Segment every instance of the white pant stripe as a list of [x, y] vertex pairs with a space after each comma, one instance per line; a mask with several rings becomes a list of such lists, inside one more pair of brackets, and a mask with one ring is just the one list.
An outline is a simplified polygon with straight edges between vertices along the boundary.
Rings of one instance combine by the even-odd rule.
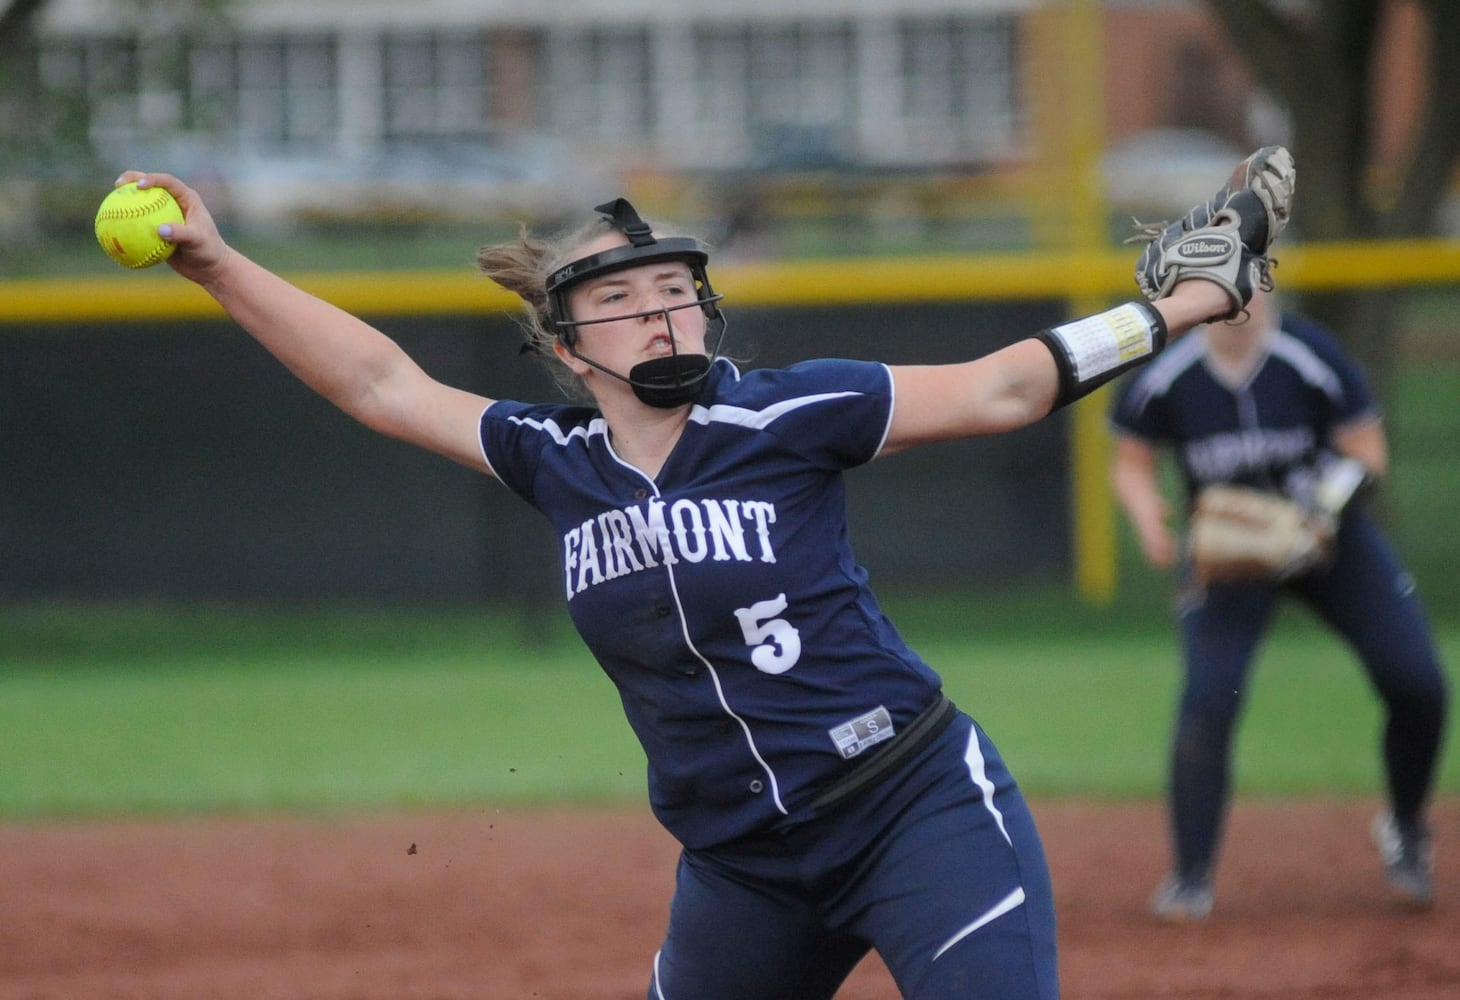
[[993, 816], [1006, 842], [1013, 845], [1006, 829], [1003, 817], [994, 800], [994, 787], [986, 774], [984, 757], [979, 746], [977, 729], [971, 728], [965, 758], [972, 779], [981, 791], [984, 804]]
[[941, 946], [932, 958], [934, 962], [956, 944], [975, 931], [1000, 916], [1010, 911], [1025, 901], [1025, 891], [1021, 887], [1016, 889], [983, 915], [962, 929]]

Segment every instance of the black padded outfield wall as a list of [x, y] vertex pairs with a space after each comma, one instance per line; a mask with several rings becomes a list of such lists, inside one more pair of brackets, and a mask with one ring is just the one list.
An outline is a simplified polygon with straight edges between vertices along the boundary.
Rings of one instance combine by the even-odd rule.
[[[362, 428], [306, 389], [227, 320], [160, 325], [0, 327], [0, 600], [99, 598], [107, 599], [418, 602], [558, 600], [556, 543], [543, 520], [493, 480]], [[1057, 578], [1070, 565], [1068, 464], [1064, 417], [1057, 416], [1014, 434], [924, 448], [880, 460], [849, 474], [854, 543], [876, 586], [985, 583]], [[729, 348], [747, 369], [825, 355], [900, 362], [964, 361], [1060, 319], [1059, 304], [959, 305], [730, 310]], [[379, 321], [430, 373], [447, 382], [502, 397], [552, 400], [559, 394], [535, 361], [518, 355], [515, 326], [504, 316]]]

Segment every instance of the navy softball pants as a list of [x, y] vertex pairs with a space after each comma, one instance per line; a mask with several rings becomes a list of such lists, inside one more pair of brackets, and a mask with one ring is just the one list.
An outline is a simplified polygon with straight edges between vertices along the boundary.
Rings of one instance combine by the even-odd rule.
[[774, 830], [710, 849], [682, 851], [667, 934], [654, 963], [648, 1000], [830, 1000], [856, 964], [875, 947], [907, 1000], [1054, 1000], [1058, 995], [1053, 897], [1044, 853], [1028, 807], [992, 744], [962, 712], [941, 736], [898, 772], [825, 815], [789, 820]]

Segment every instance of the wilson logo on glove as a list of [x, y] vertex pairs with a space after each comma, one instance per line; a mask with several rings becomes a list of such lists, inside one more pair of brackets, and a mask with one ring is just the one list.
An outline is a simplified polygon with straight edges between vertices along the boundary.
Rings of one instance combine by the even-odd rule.
[[1210, 257], [1214, 259], [1222, 259], [1231, 254], [1234, 248], [1231, 243], [1210, 240], [1203, 238], [1181, 243], [1177, 248], [1181, 254], [1189, 258]]

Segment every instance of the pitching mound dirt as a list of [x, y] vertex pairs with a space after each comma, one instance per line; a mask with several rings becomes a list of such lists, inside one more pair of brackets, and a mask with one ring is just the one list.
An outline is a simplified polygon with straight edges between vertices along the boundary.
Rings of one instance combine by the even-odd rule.
[[[482, 810], [378, 817], [221, 819], [0, 825], [0, 999], [300, 1000], [522, 1000], [641, 1000], [665, 920], [677, 850], [645, 811]], [[1439, 878], [1438, 904], [1429, 913], [1406, 912], [1387, 897], [1366, 832], [1372, 803], [1239, 803], [1232, 820], [1213, 918], [1202, 925], [1167, 926], [1148, 917], [1144, 902], [1165, 867], [1165, 824], [1158, 804], [1098, 805], [1035, 801], [1055, 880], [1062, 938], [1061, 968], [1066, 1000], [1456, 1000], [1460, 986], [1460, 802], [1444, 802], [1435, 815]], [[858, 969], [838, 1000], [890, 1000], [898, 994], [875, 957]]]

